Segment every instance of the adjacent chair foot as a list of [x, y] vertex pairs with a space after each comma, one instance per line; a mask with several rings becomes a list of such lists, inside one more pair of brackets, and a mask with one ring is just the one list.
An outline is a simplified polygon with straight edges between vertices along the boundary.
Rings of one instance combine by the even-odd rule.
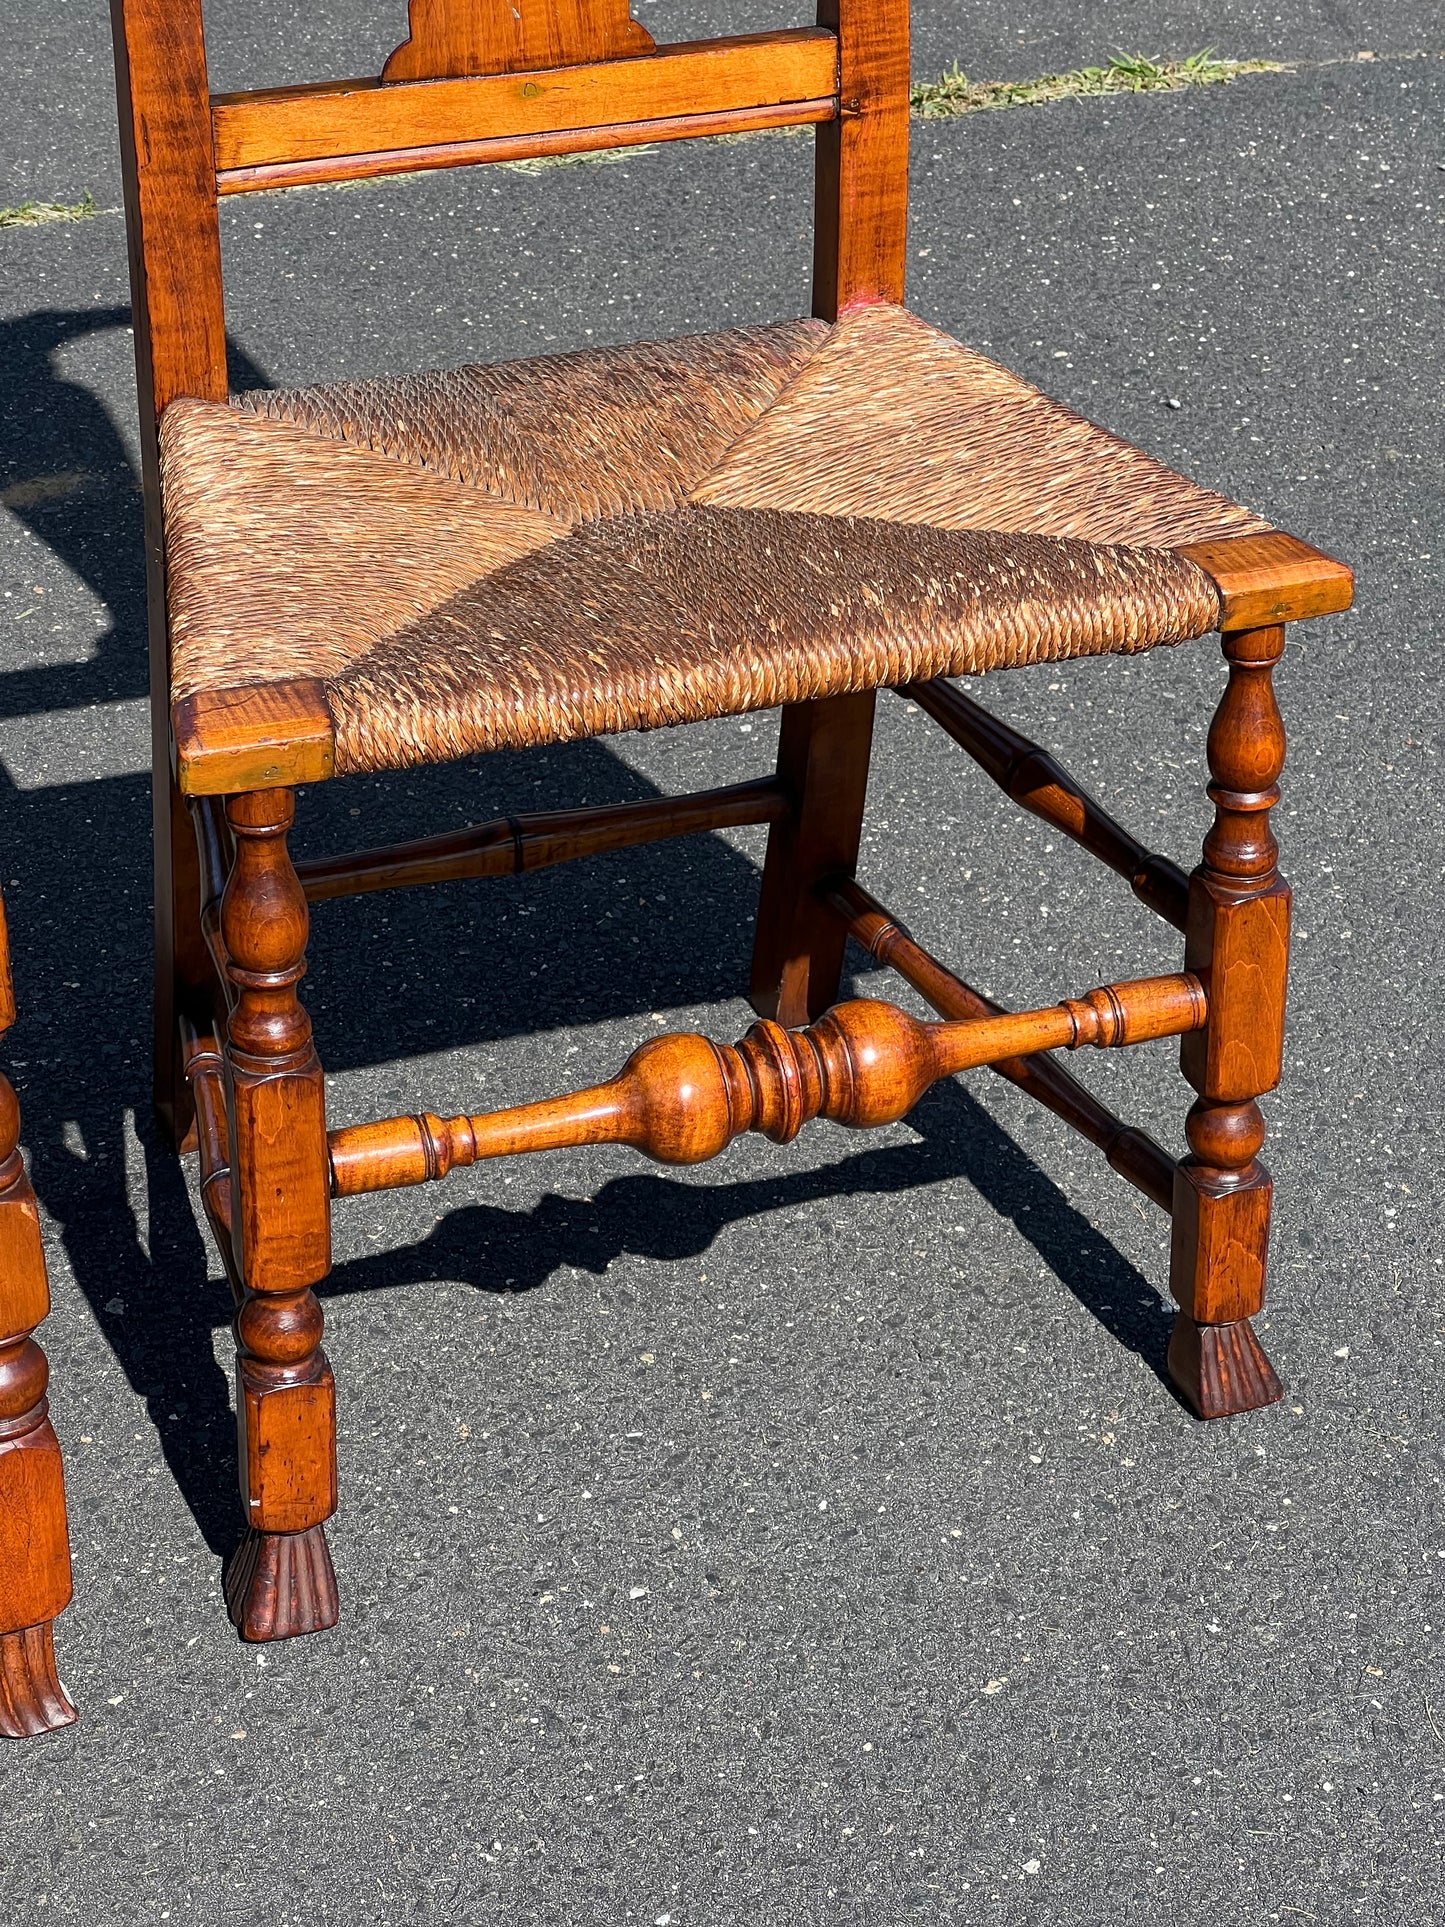
[[339, 1601], [333, 1565], [322, 1525], [295, 1533], [249, 1532], [230, 1561], [224, 1589], [230, 1616], [245, 1640], [258, 1642], [290, 1638], [334, 1627], [339, 1617]]
[[29, 1628], [0, 1635], [0, 1734], [12, 1739], [34, 1736], [69, 1725], [79, 1716], [57, 1679], [51, 1622], [47, 1621]]
[[1184, 1312], [1178, 1314], [1168, 1350], [1168, 1369], [1177, 1390], [1200, 1418], [1209, 1419], [1238, 1414], [1267, 1406], [1282, 1398], [1282, 1387], [1248, 1318], [1222, 1324], [1198, 1324]]

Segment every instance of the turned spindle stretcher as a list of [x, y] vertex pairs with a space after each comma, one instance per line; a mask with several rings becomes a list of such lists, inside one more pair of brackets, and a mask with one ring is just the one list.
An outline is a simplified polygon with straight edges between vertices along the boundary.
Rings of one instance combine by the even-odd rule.
[[[241, 1486], [249, 1530], [226, 1581], [243, 1636], [277, 1638], [331, 1624], [339, 1608], [323, 1524], [336, 1506], [335, 1395], [315, 1287], [330, 1269], [332, 1204], [526, 1150], [620, 1142], [667, 1163], [709, 1159], [745, 1130], [784, 1142], [814, 1117], [862, 1129], [902, 1117], [935, 1080], [987, 1065], [1066, 1121], [1172, 1219], [1170, 1372], [1183, 1397], [1206, 1418], [1266, 1404], [1280, 1388], [1249, 1321], [1263, 1302], [1270, 1202], [1258, 1098], [1280, 1078], [1290, 905], [1269, 823], [1285, 748], [1271, 679], [1288, 623], [1348, 606], [1350, 570], [1096, 427], [904, 308], [909, 85], [907, 0], [821, 0], [816, 27], [657, 48], [621, 0], [411, 0], [409, 36], [376, 78], [211, 97], [198, 0], [114, 0], [145, 470], [154, 706], [158, 1109], [178, 1148], [200, 1150], [203, 1200], [237, 1298]], [[217, 202], [237, 192], [787, 125], [818, 130], [813, 314], [795, 320], [528, 361], [229, 395]], [[406, 1116], [328, 1132], [324, 1080], [299, 992], [313, 903], [450, 879], [498, 879], [606, 850], [748, 824], [768, 826], [749, 997], [761, 1020], [736, 1046], [688, 1035], [653, 1039], [607, 1084], [494, 1113]], [[855, 879], [877, 691], [892, 688], [919, 706], [1011, 796], [1119, 875], [1183, 940], [1179, 970], [1015, 1016], [935, 960]], [[776, 773], [686, 798], [516, 817], [393, 848], [292, 861], [296, 787], [337, 777], [781, 707]], [[1215, 821], [1192, 873], [1139, 843], [1040, 749], [986, 713], [949, 679], [1018, 665], [1179, 644], [1219, 630], [1229, 677], [1207, 744]], [[1057, 1050], [1176, 1037], [1193, 1102], [1183, 1159], [1115, 1116], [1062, 1067]], [[942, 1021], [922, 1024], [888, 1003], [836, 1001], [849, 938], [912, 985]]]

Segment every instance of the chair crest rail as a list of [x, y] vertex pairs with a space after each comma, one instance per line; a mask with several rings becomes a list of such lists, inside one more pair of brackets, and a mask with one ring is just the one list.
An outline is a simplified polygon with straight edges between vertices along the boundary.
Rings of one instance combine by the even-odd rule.
[[829, 30], [806, 28], [670, 46], [651, 52], [523, 72], [485, 71], [441, 79], [368, 79], [212, 96], [211, 114], [217, 189], [224, 194], [381, 174], [828, 120], [838, 113], [839, 41]]

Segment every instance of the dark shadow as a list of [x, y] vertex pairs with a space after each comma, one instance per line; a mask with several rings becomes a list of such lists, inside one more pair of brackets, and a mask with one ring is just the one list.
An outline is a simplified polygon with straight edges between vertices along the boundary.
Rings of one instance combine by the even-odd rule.
[[[45, 310], [0, 322], [0, 499], [86, 586], [109, 611], [109, 628], [98, 638], [94, 659], [0, 673], [0, 716], [68, 709], [146, 695], [148, 684], [141, 482], [111, 413], [89, 388], [67, 378], [57, 364], [61, 350], [88, 335], [130, 325], [128, 307]], [[230, 349], [232, 386], [265, 385], [265, 375], [242, 352]]]
[[[324, 1064], [337, 1070], [682, 1004], [735, 998], [746, 986], [759, 875], [753, 864], [717, 837], [699, 837], [627, 850], [533, 874], [327, 902], [314, 909], [306, 994]], [[655, 798], [659, 789], [595, 741], [411, 772], [379, 781], [336, 783], [300, 796], [294, 845], [308, 851], [391, 841], [535, 808], [563, 808]], [[718, 773], [719, 782], [763, 773], [757, 756]]]
[[[59, 1226], [77, 1283], [156, 1428], [168, 1464], [212, 1551], [227, 1552], [240, 1532], [229, 1390], [212, 1339], [231, 1317], [227, 1287], [207, 1274], [206, 1254], [179, 1162], [158, 1142], [148, 1118], [146, 782], [132, 779], [10, 795], [12, 906], [22, 1018], [6, 1044], [25, 1113], [24, 1135], [38, 1192]], [[457, 1279], [489, 1292], [533, 1290], [562, 1265], [599, 1275], [622, 1253], [672, 1260], [702, 1254], [728, 1223], [833, 1195], [894, 1194], [962, 1178], [1017, 1227], [1045, 1264], [1108, 1329], [1163, 1377], [1169, 1315], [1148, 1283], [1075, 1208], [962, 1086], [947, 1083], [930, 1092], [911, 1117], [917, 1143], [857, 1149], [822, 1170], [719, 1183], [685, 1183], [645, 1167], [581, 1201], [550, 1195], [528, 1212], [482, 1203], [455, 1210], [421, 1243], [340, 1266], [323, 1289], [330, 1294]], [[584, 1018], [613, 1018], [654, 1008], [665, 993], [697, 1000], [733, 993], [741, 981], [755, 880], [753, 868], [714, 838], [688, 846], [653, 846], [648, 886], [679, 906], [651, 947], [648, 967], [587, 930], [578, 946], [605, 953], [577, 990]], [[563, 994], [517, 970], [518, 959], [541, 959], [563, 916], [618, 899], [594, 869], [578, 868], [459, 892], [453, 915], [519, 900], [525, 886], [552, 889], [555, 900], [504, 946], [520, 988], [476, 997], [459, 1013], [455, 994], [436, 1000], [447, 1021], [429, 1047], [497, 1038], [533, 1004]], [[336, 978], [332, 1023], [352, 1020], [394, 1059], [410, 1048], [399, 1016], [438, 956], [434, 893], [392, 899], [388, 940], [403, 963], [388, 1010], [363, 1019], [372, 994], [327, 937], [316, 948]], [[698, 890], [723, 909], [737, 935], [699, 961], [686, 908]], [[126, 1160], [144, 1165], [147, 1222], [138, 1225], [127, 1197]]]
[[[210, 1548], [226, 1553], [241, 1530], [229, 1391], [213, 1342], [230, 1317], [229, 1291], [209, 1268], [182, 1167], [159, 1142], [150, 1121], [149, 782], [140, 776], [7, 792], [5, 884], [20, 1018], [4, 1049], [22, 1101], [25, 1141], [38, 1194], [60, 1231], [77, 1283], [156, 1428], [167, 1463]], [[404, 1060], [566, 1024], [583, 1025], [739, 995], [745, 983], [758, 876], [753, 862], [716, 837], [628, 851], [531, 876], [321, 905], [314, 916], [306, 997], [329, 1068], [397, 1063], [398, 1109], [411, 1104]], [[328, 1294], [458, 1278], [490, 1292], [534, 1289], [561, 1264], [599, 1274], [621, 1253], [675, 1259], [704, 1252], [727, 1223], [836, 1194], [897, 1193], [962, 1177], [1017, 1226], [1045, 1263], [1105, 1326], [1162, 1376], [1169, 1315], [1149, 1286], [959, 1085], [933, 1091], [912, 1116], [918, 1142], [853, 1151], [819, 1172], [689, 1184], [647, 1169], [605, 1184], [588, 1203], [550, 1196], [526, 1213], [478, 1203], [452, 1212], [422, 1243], [338, 1268]], [[0, 483], [13, 510], [108, 606], [112, 624], [93, 662], [0, 674], [0, 715], [59, 709], [145, 693], [146, 657], [140, 496], [120, 434], [96, 397], [55, 371], [58, 351], [91, 330], [124, 325], [124, 309], [41, 313], [0, 326]], [[600, 741], [323, 786], [300, 796], [296, 845], [301, 851], [383, 842], [519, 811], [646, 798], [658, 791]], [[713, 773], [718, 782], [757, 773], [757, 752]], [[233, 381], [264, 386], [265, 374], [237, 357]], [[127, 1162], [146, 1217], [138, 1224], [128, 1198]]]
[[[1011, 1222], [1056, 1277], [1119, 1343], [1141, 1356], [1167, 1386], [1165, 1355], [1173, 1316], [1149, 1281], [1078, 1211], [962, 1085], [949, 1081], [928, 1092], [907, 1121], [920, 1134], [916, 1143], [862, 1150], [814, 1171], [712, 1184], [683, 1183], [650, 1169], [608, 1182], [589, 1200], [548, 1194], [530, 1210], [516, 1211], [493, 1205], [469, 1205], [451, 1213], [422, 1241], [338, 1266], [321, 1290], [325, 1296], [451, 1280], [491, 1292], [513, 1295], [538, 1288], [563, 1266], [602, 1277], [612, 1261], [625, 1255], [675, 1262], [702, 1257], [727, 1225], [834, 1197], [894, 1195], [956, 1180], [970, 1183], [1001, 1217]], [[1049, 1289], [1032, 1279], [1017, 1285], [1010, 1309], [1032, 1291]]]

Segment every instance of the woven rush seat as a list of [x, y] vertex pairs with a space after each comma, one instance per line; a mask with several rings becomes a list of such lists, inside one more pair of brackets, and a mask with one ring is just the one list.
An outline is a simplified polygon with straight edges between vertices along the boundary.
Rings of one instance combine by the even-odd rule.
[[1088, 654], [1133, 652], [1202, 635], [1218, 624], [1218, 591], [1179, 545], [1269, 529], [1259, 516], [1191, 483], [895, 305], [867, 305], [830, 324], [812, 320], [455, 371], [241, 395], [227, 404], [178, 399], [165, 410], [160, 435], [175, 700], [218, 689], [303, 679], [319, 681], [334, 723], [336, 772], [374, 770], [724, 715], [900, 683]]

